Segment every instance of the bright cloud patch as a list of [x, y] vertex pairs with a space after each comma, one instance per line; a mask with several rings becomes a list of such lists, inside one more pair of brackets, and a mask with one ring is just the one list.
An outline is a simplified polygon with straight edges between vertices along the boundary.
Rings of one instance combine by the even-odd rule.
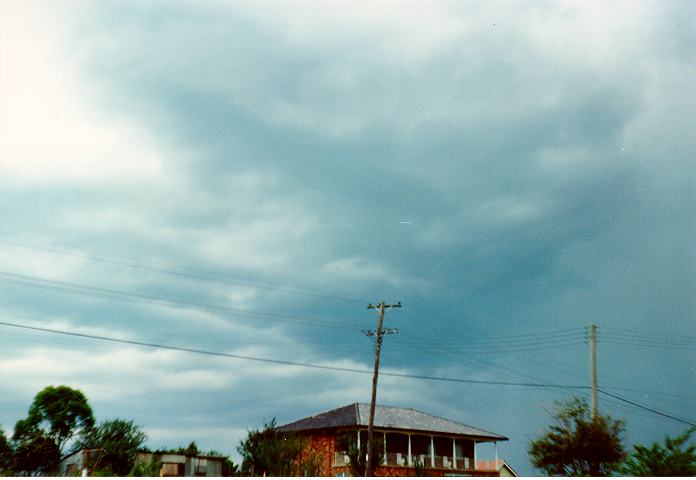
[[10, 180], [47, 183], [64, 182], [111, 182], [152, 176], [161, 173], [162, 159], [149, 134], [135, 123], [106, 115], [91, 108], [85, 97], [93, 95], [76, 75], [78, 59], [58, 56], [60, 44], [56, 42], [56, 32], [51, 22], [50, 13], [43, 13], [37, 3], [7, 2], [2, 10], [2, 41], [0, 45], [0, 91], [10, 93], [3, 96], [0, 105], [0, 178], [5, 181]]

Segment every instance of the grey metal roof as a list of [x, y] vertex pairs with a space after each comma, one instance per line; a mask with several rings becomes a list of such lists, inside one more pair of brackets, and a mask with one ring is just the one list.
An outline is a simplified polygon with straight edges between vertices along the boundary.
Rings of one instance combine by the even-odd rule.
[[[379, 429], [434, 433], [473, 437], [483, 440], [508, 440], [508, 438], [501, 435], [411, 409], [383, 406], [377, 405], [375, 411], [374, 427]], [[325, 429], [333, 429], [355, 427], [367, 427], [369, 422], [370, 404], [356, 403], [305, 418], [279, 427], [283, 431], [303, 431]]]

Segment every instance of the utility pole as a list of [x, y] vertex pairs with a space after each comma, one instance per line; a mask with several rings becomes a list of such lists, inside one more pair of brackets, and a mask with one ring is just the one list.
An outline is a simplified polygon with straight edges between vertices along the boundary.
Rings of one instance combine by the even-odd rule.
[[365, 476], [371, 476], [373, 471], [373, 460], [372, 451], [374, 431], [374, 421], [376, 402], [376, 395], [381, 347], [383, 335], [385, 334], [399, 333], [396, 329], [383, 330], [383, 324], [385, 309], [390, 308], [401, 308], [401, 302], [393, 305], [387, 305], [382, 301], [378, 306], [368, 305], [367, 309], [379, 309], [379, 317], [377, 331], [370, 331], [362, 332], [369, 336], [376, 336], [375, 361], [374, 371], [372, 385], [372, 394], [368, 429], [367, 454], [367, 463]]
[[592, 398], [591, 399], [592, 416], [593, 422], [597, 417], [597, 383], [596, 360], [596, 326], [593, 322], [590, 326], [589, 334], [590, 344], [590, 357], [591, 379]]

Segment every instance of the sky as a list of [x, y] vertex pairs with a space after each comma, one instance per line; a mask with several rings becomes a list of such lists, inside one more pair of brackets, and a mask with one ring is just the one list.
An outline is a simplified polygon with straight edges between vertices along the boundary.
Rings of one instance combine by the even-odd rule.
[[[147, 432], [152, 449], [196, 444], [240, 458], [235, 448], [248, 431], [275, 417], [280, 424], [370, 398], [374, 340], [362, 331], [376, 328], [378, 314], [368, 304], [402, 302], [385, 314], [385, 327], [399, 329], [383, 341], [380, 371], [404, 376], [380, 376], [377, 403], [416, 409], [508, 436], [498, 451], [518, 473], [535, 474], [526, 453], [528, 442], [543, 433], [554, 403], [578, 395], [589, 400], [589, 324], [598, 325], [599, 412], [626, 420], [625, 444], [651, 443], [681, 432], [696, 419], [696, 216], [696, 138], [693, 120], [696, 116], [696, 4], [688, 1], [542, 2], [420, 2], [0, 1], [0, 425], [8, 436], [43, 386], [65, 384], [85, 392], [98, 420], [131, 418]], [[32, 327], [296, 363], [289, 365], [182, 352], [21, 328]], [[493, 457], [491, 449], [482, 447], [478, 458]]]

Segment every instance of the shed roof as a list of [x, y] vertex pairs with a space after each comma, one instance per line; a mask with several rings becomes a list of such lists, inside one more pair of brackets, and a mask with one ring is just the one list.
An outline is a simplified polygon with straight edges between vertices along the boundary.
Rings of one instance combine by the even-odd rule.
[[[377, 405], [375, 411], [374, 427], [379, 429], [398, 430], [467, 436], [489, 441], [508, 440], [507, 437], [412, 409], [383, 406]], [[369, 422], [370, 404], [355, 403], [349, 405], [302, 419], [279, 427], [282, 431], [305, 431], [325, 429], [333, 429], [357, 427], [367, 427]]]

